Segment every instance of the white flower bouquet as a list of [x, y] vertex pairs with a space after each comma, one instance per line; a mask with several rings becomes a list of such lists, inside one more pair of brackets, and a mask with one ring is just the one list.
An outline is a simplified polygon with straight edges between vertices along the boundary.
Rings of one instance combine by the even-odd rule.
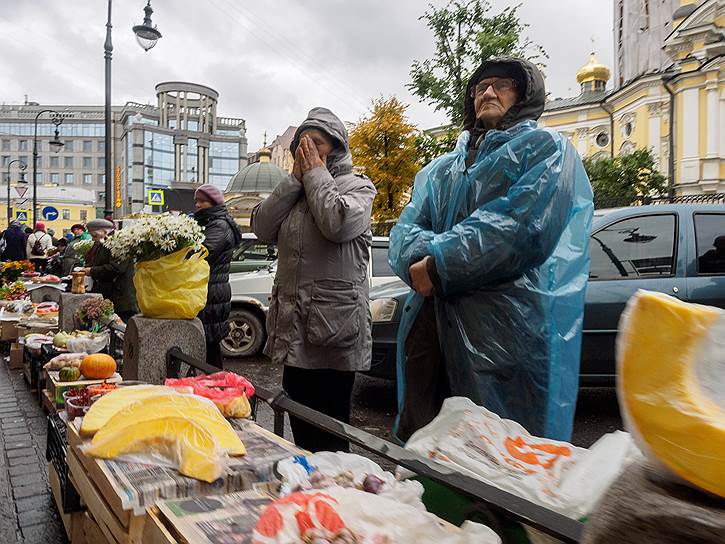
[[145, 216], [132, 220], [131, 224], [107, 238], [104, 244], [111, 252], [113, 258], [120, 261], [135, 260], [134, 284], [139, 308], [145, 317], [160, 319], [194, 319], [206, 304], [210, 268], [205, 259], [209, 252], [202, 245], [205, 238], [202, 227], [190, 216], [165, 214]]
[[104, 244], [111, 252], [114, 258], [122, 261], [133, 259], [139, 262], [151, 261], [176, 252], [185, 248], [192, 248], [199, 251], [205, 238], [202, 227], [192, 218], [185, 215], [173, 215], [168, 213], [158, 215], [146, 216], [133, 220], [130, 226], [119, 230], [105, 240]]

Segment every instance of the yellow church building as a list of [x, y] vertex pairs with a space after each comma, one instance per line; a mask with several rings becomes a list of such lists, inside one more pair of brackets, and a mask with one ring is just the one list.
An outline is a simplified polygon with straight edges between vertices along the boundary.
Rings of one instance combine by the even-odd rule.
[[725, 193], [725, 0], [615, 0], [615, 76], [613, 88], [606, 88], [611, 75], [610, 68], [598, 62], [593, 52], [588, 62], [575, 74], [581, 90], [577, 97], [549, 100], [539, 125], [557, 129], [569, 138], [583, 157], [604, 158], [627, 154], [638, 148], [651, 148], [661, 173], [668, 176], [677, 195], [693, 195], [711, 193]]

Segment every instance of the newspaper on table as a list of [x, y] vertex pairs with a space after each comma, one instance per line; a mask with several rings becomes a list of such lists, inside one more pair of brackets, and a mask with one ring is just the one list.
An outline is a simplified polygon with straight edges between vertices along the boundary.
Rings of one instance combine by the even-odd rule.
[[96, 459], [98, 465], [119, 497], [124, 510], [133, 510], [135, 515], [142, 515], [147, 507], [152, 506], [162, 499], [170, 499], [191, 497], [203, 495], [216, 495], [252, 489], [255, 484], [275, 480], [274, 471], [277, 462], [288, 457], [301, 454], [302, 451], [292, 444], [267, 433], [249, 420], [231, 420], [232, 425], [240, 434], [247, 451], [245, 456], [231, 457], [224, 476], [211, 484], [181, 475], [178, 471], [170, 467], [123, 461]]
[[184, 541], [195, 544], [251, 544], [254, 530], [262, 510], [274, 500], [271, 496], [257, 490], [252, 490], [208, 497], [194, 497], [162, 501], [157, 504], [159, 511], [166, 519], [174, 536], [179, 537]]

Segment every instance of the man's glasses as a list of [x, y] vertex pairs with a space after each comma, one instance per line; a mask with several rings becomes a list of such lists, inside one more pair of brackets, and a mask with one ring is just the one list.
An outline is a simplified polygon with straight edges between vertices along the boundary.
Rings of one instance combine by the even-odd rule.
[[516, 87], [516, 81], [511, 78], [500, 78], [493, 81], [480, 81], [471, 91], [471, 97], [475, 98], [476, 97], [482, 95], [492, 86], [496, 93], [505, 92], [510, 90]]

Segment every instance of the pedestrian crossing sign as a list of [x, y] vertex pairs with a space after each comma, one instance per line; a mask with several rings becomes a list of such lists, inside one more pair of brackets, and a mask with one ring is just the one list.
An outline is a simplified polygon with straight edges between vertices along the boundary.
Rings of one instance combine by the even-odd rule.
[[18, 222], [23, 223], [27, 223], [29, 220], [29, 210], [24, 210], [18, 209], [16, 210], [15, 211], [15, 218]]
[[165, 199], [164, 190], [148, 190], [148, 204], [152, 206], [163, 206], [165, 203]]

